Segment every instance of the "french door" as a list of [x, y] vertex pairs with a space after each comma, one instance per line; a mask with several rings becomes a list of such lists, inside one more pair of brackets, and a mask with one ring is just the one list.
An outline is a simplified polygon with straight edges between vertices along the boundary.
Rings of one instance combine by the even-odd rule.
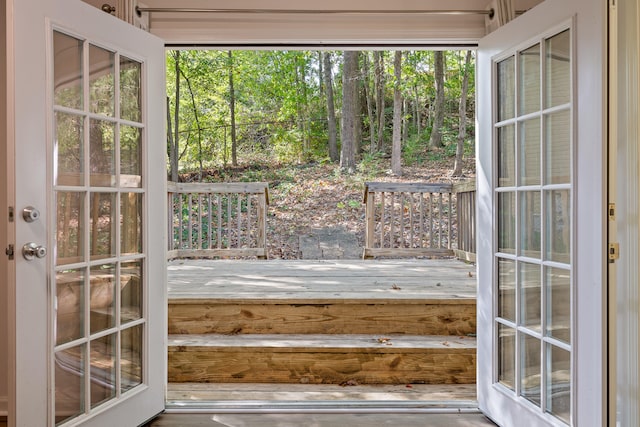
[[11, 363], [15, 368], [10, 400], [10, 425], [28, 426], [67, 425], [138, 425], [164, 409], [166, 362], [165, 196], [164, 125], [164, 49], [162, 41], [78, 0], [7, 0], [9, 15], [14, 17], [9, 30], [9, 81], [13, 88], [8, 103], [15, 116], [9, 121], [13, 127], [15, 159], [15, 284], [11, 289], [15, 302]]
[[499, 424], [506, 426], [581, 425], [603, 425], [605, 413], [606, 285], [604, 198], [606, 184], [604, 75], [606, 8], [594, 1], [560, 1], [548, 0], [480, 41], [478, 55], [478, 172], [479, 222], [478, 259], [479, 281], [478, 304], [478, 398], [481, 409]]

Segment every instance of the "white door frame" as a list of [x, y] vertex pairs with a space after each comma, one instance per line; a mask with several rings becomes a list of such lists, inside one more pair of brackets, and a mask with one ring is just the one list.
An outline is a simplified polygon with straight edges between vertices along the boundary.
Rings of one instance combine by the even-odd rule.
[[576, 178], [574, 182], [575, 213], [574, 262], [574, 297], [573, 350], [574, 426], [606, 425], [607, 374], [606, 261], [606, 211], [607, 173], [606, 156], [607, 144], [606, 121], [607, 35], [606, 31], [607, 3], [596, 0], [548, 0], [480, 41], [477, 68], [477, 127], [478, 245], [478, 396], [480, 408], [503, 425], [518, 425], [522, 411], [528, 411], [505, 394], [493, 391], [493, 340], [481, 338], [491, 336], [493, 329], [493, 204], [493, 164], [491, 143], [493, 131], [491, 89], [493, 57], [568, 20], [574, 19], [577, 79], [574, 89], [576, 94], [574, 107], [576, 112], [575, 158]]
[[[143, 245], [147, 250], [144, 273], [150, 289], [143, 303], [147, 318], [145, 336], [152, 337], [153, 347], [146, 347], [143, 360], [145, 384], [131, 391], [129, 397], [112, 404], [108, 403], [93, 411], [88, 425], [127, 425], [143, 416], [150, 417], [164, 409], [166, 379], [166, 300], [166, 217], [163, 213], [166, 199], [165, 132], [164, 96], [165, 88], [164, 46], [160, 40], [78, 0], [6, 0], [8, 20], [7, 66], [7, 150], [16, 154], [9, 157], [19, 176], [9, 174], [7, 189], [16, 193], [7, 195], [8, 202], [17, 212], [27, 205], [37, 206], [42, 215], [42, 220], [28, 225], [17, 213], [10, 229], [15, 231], [15, 237], [9, 236], [16, 247], [15, 261], [9, 262], [8, 280], [9, 318], [8, 324], [10, 353], [9, 406], [9, 425], [34, 426], [52, 422], [53, 412], [50, 403], [51, 391], [53, 334], [48, 322], [52, 320], [52, 309], [49, 304], [50, 278], [53, 267], [52, 233], [47, 219], [52, 209], [50, 192], [52, 188], [51, 148], [45, 149], [45, 142], [50, 140], [53, 128], [51, 84], [52, 78], [52, 28], [63, 29], [75, 35], [84, 36], [101, 46], [115, 46], [126, 56], [143, 62], [142, 80], [147, 86], [142, 100], [147, 116], [155, 119], [144, 127], [149, 149], [143, 150], [142, 167], [146, 172], [146, 210], [143, 217], [149, 231], [145, 233]], [[18, 248], [30, 241], [48, 245], [47, 258], [26, 261]]]
[[640, 365], [638, 356], [640, 349], [640, 267], [640, 236], [638, 218], [640, 206], [640, 127], [638, 122], [640, 91], [640, 57], [639, 52], [640, 8], [636, 2], [610, 2], [610, 89], [609, 202], [615, 205], [615, 216], [609, 220], [609, 242], [619, 244], [619, 259], [609, 265], [609, 306], [610, 310], [609, 339], [610, 380], [609, 389], [609, 425], [638, 425], [640, 421], [639, 383]]

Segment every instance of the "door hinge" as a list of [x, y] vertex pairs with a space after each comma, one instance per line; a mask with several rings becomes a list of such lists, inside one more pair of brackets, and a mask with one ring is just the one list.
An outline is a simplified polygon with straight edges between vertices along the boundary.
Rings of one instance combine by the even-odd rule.
[[609, 263], [614, 263], [620, 256], [619, 244], [617, 243], [610, 243], [608, 247], [608, 255]]
[[610, 203], [608, 206], [608, 213], [609, 221], [615, 221], [616, 217], [616, 207], [615, 203]]
[[15, 215], [14, 213], [14, 209], [13, 207], [9, 207], [8, 210], [8, 218], [9, 222], [14, 222]]
[[5, 251], [6, 255], [7, 255], [9, 260], [13, 260], [14, 258], [14, 246], [13, 244], [9, 244]]

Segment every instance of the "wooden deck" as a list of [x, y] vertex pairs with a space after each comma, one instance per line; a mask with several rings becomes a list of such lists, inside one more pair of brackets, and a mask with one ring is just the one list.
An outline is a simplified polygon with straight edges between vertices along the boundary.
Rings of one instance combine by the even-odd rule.
[[[474, 266], [457, 260], [406, 259], [402, 260], [301, 260], [291, 261], [269, 260], [174, 260], [169, 263], [169, 388], [170, 400], [223, 401], [237, 389], [236, 398], [276, 401], [293, 394], [301, 401], [320, 400], [363, 400], [404, 401], [409, 395], [419, 401], [428, 400], [433, 387], [450, 401], [465, 400], [465, 406], [473, 406], [475, 386], [475, 312], [476, 283]], [[340, 387], [346, 385], [364, 388], [352, 392]], [[460, 399], [460, 389], [466, 397]]]
[[344, 303], [351, 301], [395, 301], [430, 300], [441, 303], [451, 299], [466, 300], [475, 300], [476, 294], [475, 266], [453, 259], [369, 260], [344, 260], [326, 261], [296, 260], [292, 261], [272, 260], [245, 261], [241, 260], [182, 260], [169, 261], [168, 274], [169, 300], [182, 301], [214, 298], [261, 302], [267, 299], [290, 300], [338, 300]]

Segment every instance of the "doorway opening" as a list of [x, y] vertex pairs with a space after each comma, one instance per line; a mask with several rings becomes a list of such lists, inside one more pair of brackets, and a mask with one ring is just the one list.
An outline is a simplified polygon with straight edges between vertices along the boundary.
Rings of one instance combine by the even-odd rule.
[[[175, 259], [169, 263], [169, 403], [178, 406], [234, 400], [287, 401], [307, 395], [309, 400], [409, 406], [428, 402], [475, 409], [475, 271], [472, 249], [463, 251], [460, 204], [464, 192], [474, 196], [474, 53], [470, 51], [279, 51], [167, 51], [169, 180], [173, 182], [170, 253], [190, 257], [212, 256], [214, 261]], [[260, 206], [247, 195], [231, 195], [227, 190], [187, 192], [189, 183], [222, 184], [256, 182], [267, 184], [265, 261], [248, 261], [243, 255], [259, 231], [249, 231], [249, 218], [259, 216]], [[473, 228], [473, 208], [470, 204], [467, 222]], [[462, 183], [468, 191], [457, 193], [452, 189]], [[377, 194], [378, 184], [392, 187]], [[371, 204], [362, 199], [366, 188]], [[378, 259], [362, 261], [363, 254]]]

